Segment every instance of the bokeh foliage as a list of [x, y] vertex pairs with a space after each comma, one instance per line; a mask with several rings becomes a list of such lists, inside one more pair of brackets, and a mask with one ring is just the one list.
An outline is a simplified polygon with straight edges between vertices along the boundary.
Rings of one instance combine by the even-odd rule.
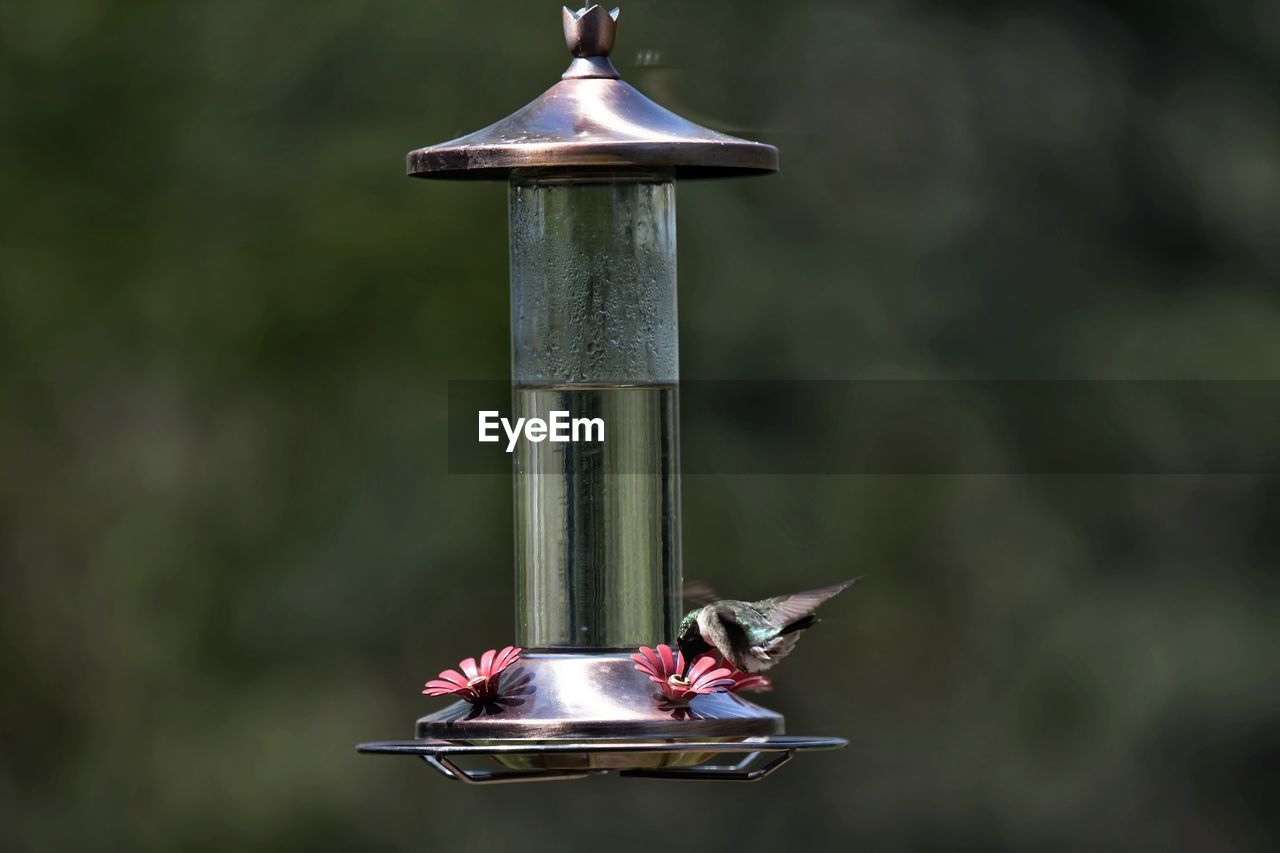
[[[848, 751], [799, 760], [763, 786], [687, 786], [614, 780], [472, 792], [407, 761], [356, 757], [355, 741], [409, 734], [424, 679], [460, 656], [503, 642], [511, 630], [510, 482], [445, 473], [445, 381], [507, 375], [505, 197], [500, 185], [427, 185], [402, 178], [403, 151], [487, 124], [538, 94], [565, 64], [554, 3], [54, 1], [0, 9], [0, 188], [5, 202], [0, 299], [0, 679], [0, 804], [7, 850], [107, 850], [694, 849], [1264, 849], [1280, 842], [1271, 796], [1280, 749], [1277, 484], [1271, 477], [701, 476], [684, 480], [686, 575], [748, 597], [867, 573], [781, 672], [771, 703], [797, 732], [847, 734]], [[625, 6], [618, 63], [631, 82], [682, 114], [783, 148], [782, 177], [680, 187], [682, 371], [696, 378], [1275, 378], [1280, 369], [1280, 17], [1271, 3], [827, 2], [633, 3]], [[723, 429], [750, 454], [750, 431], [686, 422], [685, 429]]]

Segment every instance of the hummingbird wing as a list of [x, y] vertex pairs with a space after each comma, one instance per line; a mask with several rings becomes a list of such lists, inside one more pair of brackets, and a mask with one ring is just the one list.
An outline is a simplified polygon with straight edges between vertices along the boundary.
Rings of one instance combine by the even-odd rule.
[[703, 581], [693, 580], [685, 582], [682, 588], [682, 597], [696, 607], [700, 607], [715, 603], [721, 599], [709, 584]]
[[783, 627], [812, 616], [817, 607], [846, 589], [860, 578], [854, 578], [838, 584], [813, 590], [792, 594], [777, 596], [752, 603], [752, 606], [776, 626]]
[[[715, 645], [726, 659], [737, 669], [752, 673], [765, 672], [792, 651], [802, 631], [786, 634], [770, 623], [750, 605], [740, 602], [728, 603], [722, 602], [714, 607], [715, 618], [708, 621], [718, 629]], [[734, 605], [743, 609], [743, 613], [736, 612]]]
[[722, 601], [702, 609], [700, 613], [708, 613], [709, 618], [699, 621], [700, 626], [705, 626], [707, 638], [712, 646], [737, 669], [746, 669], [746, 654], [751, 644], [747, 627], [740, 622], [738, 615], [730, 604]]

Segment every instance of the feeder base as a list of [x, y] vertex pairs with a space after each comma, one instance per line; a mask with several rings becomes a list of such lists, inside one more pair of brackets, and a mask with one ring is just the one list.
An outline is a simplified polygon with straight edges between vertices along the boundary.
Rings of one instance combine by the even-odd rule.
[[630, 740], [685, 738], [713, 739], [754, 737], [784, 733], [784, 717], [727, 692], [700, 696], [683, 705], [666, 702], [655, 684], [637, 670], [627, 653], [579, 654], [527, 654], [514, 666], [502, 674], [498, 699], [484, 707], [461, 701], [417, 720], [416, 737], [477, 743], [501, 741], [576, 741], [612, 738]]
[[[846, 745], [844, 740], [829, 738], [787, 738], [782, 715], [728, 693], [702, 695], [682, 705], [665, 700], [654, 683], [638, 671], [628, 654], [620, 653], [529, 653], [501, 676], [497, 698], [483, 707], [460, 701], [416, 721], [416, 740], [361, 744], [360, 752], [419, 755], [445, 776], [467, 782], [498, 782], [581, 777], [590, 774], [614, 772], [669, 778], [759, 779], [786, 761], [796, 750], [834, 748]], [[475, 755], [500, 764], [506, 771], [469, 770], [457, 762]], [[707, 764], [724, 752], [746, 757], [731, 765]]]

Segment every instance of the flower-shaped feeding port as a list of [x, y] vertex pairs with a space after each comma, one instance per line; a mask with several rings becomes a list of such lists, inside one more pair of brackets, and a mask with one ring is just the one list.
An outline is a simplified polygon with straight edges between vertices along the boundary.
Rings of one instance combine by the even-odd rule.
[[686, 670], [684, 655], [665, 644], [659, 644], [656, 650], [645, 646], [640, 647], [639, 652], [631, 656], [637, 670], [648, 676], [650, 680], [657, 684], [666, 700], [678, 703], [685, 703], [700, 695], [727, 692], [733, 683], [730, 669], [717, 666], [714, 656], [707, 654], [699, 656]]
[[442, 671], [436, 679], [427, 682], [422, 693], [431, 696], [454, 695], [475, 705], [486, 705], [498, 698], [500, 678], [503, 671], [519, 660], [522, 648], [507, 646], [499, 651], [491, 649], [483, 653], [478, 664], [475, 658], [467, 658], [459, 663], [459, 670], [449, 669]]
[[718, 652], [712, 652], [708, 655], [714, 656], [717, 667], [729, 669], [732, 683], [726, 690], [731, 693], [748, 692], [770, 692], [773, 688], [772, 680], [767, 676], [738, 669]]
[[766, 676], [735, 669], [729, 675], [733, 683], [727, 688], [730, 693], [746, 692], [768, 692], [773, 689], [772, 680]]

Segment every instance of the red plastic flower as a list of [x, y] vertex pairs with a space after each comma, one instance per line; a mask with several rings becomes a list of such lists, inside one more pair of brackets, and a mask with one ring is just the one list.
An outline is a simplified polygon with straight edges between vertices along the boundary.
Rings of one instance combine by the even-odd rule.
[[732, 682], [727, 691], [733, 693], [742, 692], [767, 692], [772, 691], [773, 687], [771, 679], [763, 675], [737, 669], [722, 656], [717, 653], [715, 655], [718, 667], [729, 668]]
[[729, 673], [732, 684], [728, 687], [728, 691], [733, 693], [742, 692], [767, 692], [773, 689], [772, 681], [767, 676], [734, 669]]
[[440, 673], [437, 679], [427, 682], [422, 693], [432, 696], [455, 695], [474, 704], [484, 704], [492, 701], [498, 696], [498, 687], [501, 673], [519, 659], [523, 649], [516, 647], [508, 646], [499, 651], [490, 649], [482, 654], [478, 666], [475, 658], [467, 658], [459, 663], [460, 671], [448, 669]]
[[696, 696], [727, 691], [732, 683], [729, 668], [717, 667], [714, 655], [704, 654], [695, 659], [686, 672], [683, 654], [662, 643], [655, 649], [641, 647], [638, 653], [631, 656], [638, 670], [659, 686], [664, 697], [673, 702], [687, 702]]

